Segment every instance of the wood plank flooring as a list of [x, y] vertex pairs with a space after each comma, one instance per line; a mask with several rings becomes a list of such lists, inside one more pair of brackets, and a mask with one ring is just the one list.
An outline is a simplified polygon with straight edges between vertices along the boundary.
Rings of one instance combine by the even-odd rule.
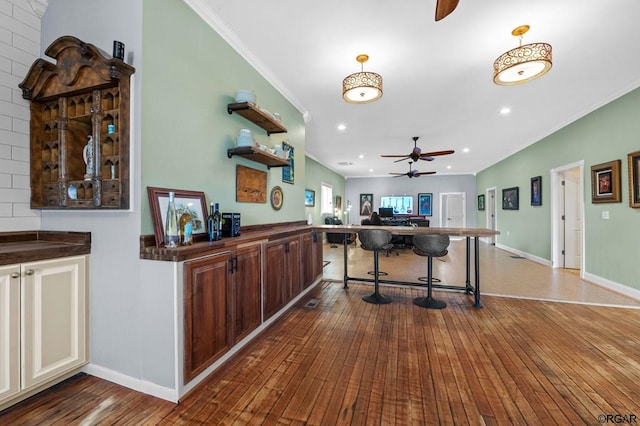
[[[301, 425], [369, 425], [466, 424], [473, 425], [552, 424], [598, 424], [600, 415], [640, 415], [640, 309], [563, 303], [539, 300], [483, 296], [483, 309], [473, 308], [471, 297], [458, 292], [433, 291], [436, 297], [448, 302], [444, 310], [429, 310], [413, 305], [412, 298], [424, 295], [424, 288], [382, 286], [382, 293], [392, 297], [392, 304], [376, 306], [360, 300], [373, 289], [370, 284], [352, 283], [346, 291], [339, 282], [325, 281], [274, 325], [177, 404], [166, 402], [90, 376], [78, 376], [0, 413], [0, 425], [139, 425], [278, 424]], [[313, 309], [304, 306], [311, 297], [320, 301]]]

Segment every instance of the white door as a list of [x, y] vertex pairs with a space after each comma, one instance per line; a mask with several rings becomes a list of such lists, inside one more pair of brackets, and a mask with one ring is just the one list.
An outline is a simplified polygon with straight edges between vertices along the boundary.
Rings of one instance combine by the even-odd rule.
[[441, 204], [442, 208], [441, 221], [442, 222], [441, 226], [451, 228], [462, 228], [466, 226], [465, 205], [465, 193], [441, 193]]
[[20, 391], [20, 276], [20, 268], [16, 265], [0, 267], [0, 404]]
[[22, 264], [22, 329], [21, 348], [23, 356], [22, 388], [26, 389], [52, 379], [86, 363], [87, 358], [86, 341], [86, 294], [85, 255], [38, 262]]
[[564, 172], [564, 268], [580, 269], [581, 261], [581, 249], [582, 243], [581, 239], [582, 231], [582, 221], [579, 194], [580, 189], [579, 182], [579, 169], [573, 169]]
[[[486, 212], [486, 224], [487, 228], [492, 230], [496, 230], [496, 215], [495, 217], [496, 209], [496, 188], [489, 188], [486, 193], [486, 200], [485, 204]], [[488, 238], [488, 243], [494, 245], [495, 245], [495, 235]]]

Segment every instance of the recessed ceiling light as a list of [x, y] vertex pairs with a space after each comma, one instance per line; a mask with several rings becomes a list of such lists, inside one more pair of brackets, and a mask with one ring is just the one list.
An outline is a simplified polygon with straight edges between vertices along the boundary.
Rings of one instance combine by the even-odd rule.
[[363, 153], [362, 155], [361, 153], [359, 156], [360, 159], [363, 159], [364, 157]]
[[337, 128], [339, 131], [343, 131], [346, 130], [346, 125], [344, 124], [339, 124], [337, 127]]
[[369, 169], [369, 172], [373, 172], [374, 170], [373, 169]]
[[469, 148], [464, 148], [463, 151], [464, 153], [468, 153], [469, 152]]
[[504, 107], [500, 109], [500, 114], [502, 115], [506, 115], [510, 113], [511, 111], [512, 110], [508, 107]]
[[447, 169], [451, 169], [452, 167], [453, 166], [449, 165], [448, 164]]

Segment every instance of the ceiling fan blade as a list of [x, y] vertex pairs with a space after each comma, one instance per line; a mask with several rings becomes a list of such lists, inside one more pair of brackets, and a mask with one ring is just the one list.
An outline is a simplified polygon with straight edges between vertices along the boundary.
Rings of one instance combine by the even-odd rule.
[[427, 172], [419, 172], [414, 174], [414, 176], [429, 175], [436, 174], [436, 172], [434, 171], [431, 171]]
[[423, 159], [426, 157], [432, 157], [445, 155], [449, 155], [454, 153], [456, 151], [452, 150], [444, 150], [442, 151], [438, 151], [432, 152], [422, 153], [420, 157]]
[[443, 19], [447, 16], [454, 11], [458, 4], [459, 0], [437, 0], [436, 5], [435, 22]]
[[409, 159], [411, 157], [405, 157], [394, 161], [394, 163], [395, 163]]
[[399, 157], [408, 158], [410, 157], [407, 155], [381, 155], [381, 157], [394, 158], [395, 156], [395, 158]]

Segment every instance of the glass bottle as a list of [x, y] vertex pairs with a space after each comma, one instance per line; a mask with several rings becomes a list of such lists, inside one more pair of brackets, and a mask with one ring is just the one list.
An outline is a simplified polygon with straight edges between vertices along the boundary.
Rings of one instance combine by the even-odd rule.
[[207, 228], [208, 240], [211, 241], [216, 241], [218, 238], [216, 230], [214, 213], [215, 211], [213, 202], [211, 202], [210, 205], [210, 209], [209, 214], [207, 218]]
[[219, 204], [215, 202], [214, 217], [214, 229], [217, 236], [216, 239], [221, 241], [222, 237], [222, 215], [220, 211], [219, 210]]
[[169, 201], [167, 211], [165, 227], [165, 247], [174, 248], [178, 246], [179, 240], [179, 234], [178, 221], [177, 214], [175, 206], [175, 192], [169, 192]]
[[189, 212], [189, 208], [190, 204], [184, 209], [179, 221], [180, 231], [180, 244], [184, 246], [192, 244], [193, 240], [193, 226], [192, 217]]

